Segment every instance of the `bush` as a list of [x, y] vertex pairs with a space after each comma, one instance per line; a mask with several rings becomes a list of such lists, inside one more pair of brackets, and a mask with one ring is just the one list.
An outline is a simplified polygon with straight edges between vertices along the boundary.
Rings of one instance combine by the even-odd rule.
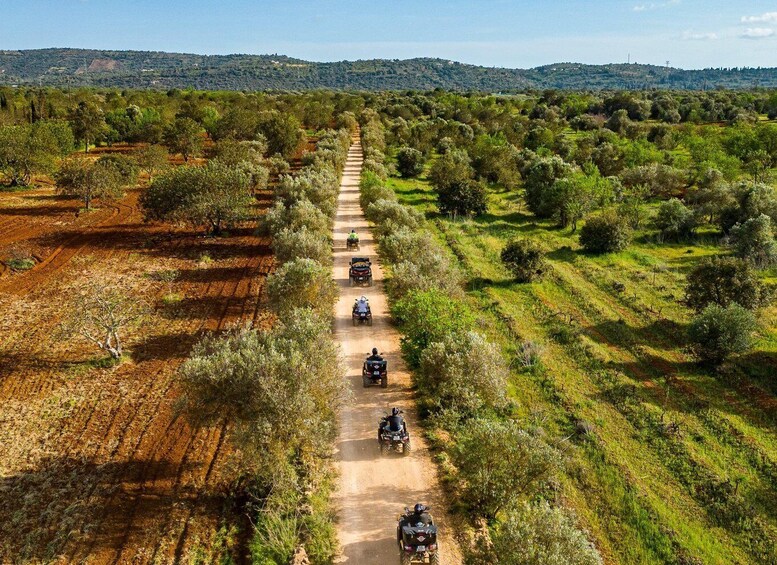
[[338, 286], [332, 278], [330, 268], [308, 258], [299, 258], [289, 261], [283, 265], [267, 278], [267, 293], [270, 306], [282, 319], [287, 318], [295, 308], [308, 308], [325, 318], [331, 316], [333, 307], [338, 295]]
[[365, 211], [366, 218], [378, 226], [377, 232], [380, 237], [392, 231], [385, 226], [388, 222], [393, 230], [401, 227], [405, 227], [411, 230], [417, 230], [423, 221], [423, 216], [415, 210], [407, 206], [400, 204], [393, 200], [388, 200], [380, 199], [370, 204]]
[[718, 365], [731, 355], [746, 352], [752, 345], [752, 334], [756, 328], [756, 322], [752, 313], [736, 303], [724, 307], [714, 304], [710, 304], [698, 315], [693, 319], [688, 329], [688, 336], [698, 357], [703, 360]]
[[416, 177], [422, 173], [424, 168], [424, 155], [419, 151], [410, 147], [401, 147], [396, 154], [397, 164], [397, 170], [403, 178], [409, 178]]
[[133, 186], [137, 184], [140, 168], [137, 162], [134, 158], [119, 154], [106, 154], [97, 159], [98, 164], [111, 168], [116, 172], [123, 186]]
[[551, 157], [541, 157], [533, 159], [526, 168], [526, 174], [525, 187], [526, 193], [525, 197], [528, 208], [536, 215], [543, 218], [552, 217], [555, 211], [555, 206], [548, 194], [557, 180], [570, 175], [574, 171], [573, 167], [558, 156]]
[[504, 421], [479, 419], [466, 422], [462, 427], [458, 444], [453, 454], [454, 462], [458, 468], [463, 483], [462, 488], [463, 498], [475, 514], [492, 520], [502, 508], [508, 507], [522, 497], [531, 497], [540, 492], [545, 485], [552, 481], [563, 463], [560, 452], [549, 445], [540, 437], [521, 428], [517, 421], [510, 420]]
[[769, 216], [762, 214], [758, 217], [749, 219], [743, 223], [734, 225], [731, 230], [731, 242], [737, 256], [746, 259], [758, 268], [766, 268], [774, 264], [777, 259], [777, 248], [772, 227], [772, 221]]
[[286, 459], [277, 460], [278, 453], [291, 454], [295, 451], [325, 453], [335, 434], [334, 414], [343, 396], [341, 368], [337, 345], [331, 340], [329, 322], [306, 309], [297, 309], [287, 318], [270, 330], [256, 331], [242, 328], [220, 336], [208, 335], [195, 345], [189, 358], [179, 369], [179, 378], [182, 389], [180, 408], [193, 423], [205, 425], [226, 420], [233, 424], [233, 437], [249, 459], [257, 457], [271, 469], [262, 474], [271, 481], [282, 480], [282, 475], [275, 477], [273, 473]]
[[728, 257], [714, 257], [696, 266], [689, 274], [687, 278], [685, 298], [687, 305], [698, 312], [703, 310], [710, 304], [715, 304], [724, 308], [734, 303], [738, 304], [744, 308], [753, 310], [769, 302], [769, 293], [759, 281], [757, 275], [750, 264], [746, 261], [738, 258]]
[[505, 391], [507, 386], [508, 372], [505, 361], [497, 347], [485, 339], [480, 333], [470, 332], [447, 335], [442, 341], [430, 344], [421, 354], [417, 383], [425, 401], [437, 411], [448, 409], [466, 417], [474, 416], [484, 408], [502, 408], [506, 403]]
[[621, 251], [629, 245], [631, 238], [631, 230], [625, 220], [613, 212], [608, 212], [599, 216], [589, 217], [580, 232], [580, 243], [586, 251], [593, 253], [605, 253]]
[[330, 220], [307, 199], [302, 199], [287, 207], [281, 202], [276, 202], [264, 217], [263, 226], [269, 234], [276, 234], [285, 229], [297, 231], [305, 227], [311, 232], [325, 236], [329, 234], [330, 228]]
[[460, 215], [468, 217], [481, 215], [486, 212], [487, 208], [485, 187], [482, 183], [472, 180], [464, 180], [454, 181], [437, 190], [437, 200], [439, 212], [453, 216], [454, 218]]
[[501, 259], [503, 263], [513, 275], [516, 281], [523, 283], [531, 282], [541, 279], [547, 269], [544, 251], [535, 243], [527, 239], [514, 239], [509, 241], [501, 253]]
[[415, 231], [405, 227], [400, 228], [380, 239], [379, 248], [381, 257], [389, 263], [396, 264], [408, 260], [410, 261], [421, 262], [425, 259], [426, 254], [431, 251], [435, 252], [439, 252], [439, 246], [428, 231]]
[[442, 341], [448, 336], [466, 331], [474, 324], [474, 319], [468, 308], [461, 302], [451, 298], [439, 290], [429, 290], [427, 291], [413, 291], [394, 303], [391, 310], [394, 317], [401, 326], [404, 334], [401, 343], [403, 351], [411, 367], [415, 368], [419, 366], [422, 352], [432, 343]]
[[384, 185], [382, 180], [378, 176], [371, 172], [363, 172], [360, 184], [360, 203], [363, 210], [367, 209], [369, 205], [379, 200], [396, 201], [397, 199], [394, 191]]
[[660, 230], [662, 236], [666, 239], [675, 241], [693, 236], [697, 223], [695, 215], [693, 211], [685, 206], [680, 200], [673, 198], [660, 204], [654, 222], [655, 227]]
[[331, 245], [327, 237], [303, 227], [302, 229], [295, 231], [284, 229], [277, 233], [273, 239], [272, 246], [278, 262], [285, 263], [294, 259], [303, 258], [313, 259], [324, 265], [329, 265], [331, 261]]
[[422, 255], [399, 262], [392, 267], [392, 275], [387, 285], [389, 293], [393, 298], [397, 299], [415, 291], [439, 290], [448, 295], [454, 296], [460, 292], [461, 284], [461, 278], [459, 272], [452, 267], [447, 257], [440, 249], [425, 250]]
[[552, 507], [544, 500], [534, 504], [525, 504], [509, 512], [493, 537], [494, 551], [497, 556], [499, 565], [600, 565], [602, 560], [596, 549], [586, 538], [583, 532], [577, 529], [572, 519], [561, 509]]
[[275, 196], [286, 204], [290, 205], [301, 200], [308, 200], [328, 217], [334, 217], [336, 210], [337, 198], [339, 183], [333, 169], [328, 167], [323, 169], [315, 169], [308, 167], [295, 176], [287, 175], [281, 176], [278, 184], [275, 189]]

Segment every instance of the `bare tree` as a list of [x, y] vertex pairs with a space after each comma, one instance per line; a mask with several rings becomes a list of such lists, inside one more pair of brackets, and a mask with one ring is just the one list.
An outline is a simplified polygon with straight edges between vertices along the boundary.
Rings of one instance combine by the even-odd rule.
[[72, 304], [72, 313], [64, 328], [67, 335], [79, 335], [110, 355], [114, 359], [119, 359], [123, 353], [123, 342], [121, 337], [127, 327], [136, 322], [149, 311], [144, 300], [130, 293], [127, 288], [104, 281], [91, 280], [81, 288]]

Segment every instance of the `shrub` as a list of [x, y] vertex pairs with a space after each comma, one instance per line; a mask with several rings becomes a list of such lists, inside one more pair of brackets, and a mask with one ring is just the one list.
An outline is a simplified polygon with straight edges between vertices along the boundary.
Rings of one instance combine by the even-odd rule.
[[688, 275], [686, 287], [685, 299], [688, 306], [700, 313], [708, 304], [715, 304], [724, 308], [734, 303], [751, 310], [760, 307], [769, 301], [769, 294], [760, 282], [751, 265], [746, 261], [738, 258], [728, 257], [714, 257], [696, 266]]
[[753, 314], [738, 304], [734, 303], [724, 307], [714, 304], [710, 304], [698, 315], [693, 319], [688, 329], [688, 335], [698, 357], [703, 360], [715, 364], [719, 364], [732, 354], [742, 353], [750, 348], [752, 341], [752, 334], [756, 328], [756, 323]]
[[299, 258], [307, 258], [315, 260], [324, 265], [329, 265], [331, 261], [331, 246], [327, 237], [304, 227], [296, 231], [284, 229], [277, 233], [273, 239], [272, 246], [278, 262], [284, 263]]
[[338, 295], [338, 286], [332, 278], [329, 267], [322, 265], [313, 259], [305, 258], [299, 258], [290, 261], [281, 266], [277, 271], [269, 276], [267, 280], [267, 294], [271, 308], [282, 318], [287, 318], [295, 308], [309, 308], [322, 317], [331, 316], [332, 310]]
[[449, 335], [463, 332], [469, 329], [474, 322], [474, 318], [466, 306], [461, 302], [451, 298], [439, 290], [430, 290], [426, 291], [412, 291], [392, 305], [392, 315], [402, 327], [404, 334], [401, 344], [404, 353], [411, 367], [418, 367], [422, 352], [432, 343], [442, 341]]
[[432, 164], [429, 175], [430, 180], [435, 189], [442, 190], [454, 183], [466, 181], [472, 179], [474, 172], [471, 166], [471, 161], [466, 151], [462, 149], [451, 149], [439, 158]]
[[184, 221], [194, 225], [208, 225], [212, 233], [218, 234], [224, 226], [232, 225], [248, 217], [254, 201], [250, 194], [250, 179], [245, 173], [215, 161], [203, 167], [185, 166], [175, 168], [155, 178], [149, 189], [142, 194], [140, 201], [147, 219], [155, 220]]
[[419, 151], [410, 147], [401, 147], [396, 154], [397, 164], [397, 170], [403, 178], [409, 178], [416, 177], [422, 173], [424, 168], [424, 155]]
[[413, 230], [418, 229], [422, 222], [423, 216], [415, 210], [407, 206], [400, 204], [393, 200], [388, 200], [380, 199], [370, 204], [365, 211], [366, 218], [378, 226], [378, 235], [381, 236], [391, 231], [385, 227], [385, 223], [390, 223], [394, 230], [403, 227]]
[[503, 263], [513, 275], [517, 282], [526, 283], [541, 279], [547, 268], [544, 251], [535, 243], [527, 239], [514, 239], [509, 241], [501, 253], [501, 259]]
[[684, 239], [693, 236], [697, 223], [695, 215], [693, 211], [685, 206], [680, 200], [673, 198], [660, 204], [654, 222], [655, 227], [660, 230], [661, 234], [665, 239], [676, 240]]
[[285, 229], [296, 231], [306, 227], [310, 232], [322, 235], [328, 235], [330, 227], [330, 220], [307, 199], [302, 199], [287, 207], [281, 202], [276, 202], [264, 217], [263, 226], [269, 233], [276, 234]]
[[369, 205], [379, 200], [396, 201], [397, 199], [393, 190], [383, 185], [383, 181], [373, 173], [369, 172], [364, 172], [360, 184], [360, 202], [362, 209], [366, 211]]
[[772, 221], [769, 216], [762, 214], [760, 216], [746, 220], [744, 223], [733, 226], [731, 230], [731, 242], [737, 256], [752, 262], [757, 268], [765, 268], [775, 263], [777, 259], [777, 248], [772, 227]]
[[122, 186], [134, 186], [137, 182], [140, 171], [140, 167], [134, 158], [119, 154], [106, 154], [97, 159], [98, 164], [111, 168], [115, 171], [119, 178]]
[[593, 253], [605, 253], [621, 251], [629, 245], [631, 238], [631, 230], [624, 219], [612, 212], [607, 212], [599, 216], [589, 217], [580, 232], [580, 243], [586, 251]]
[[404, 226], [381, 238], [379, 245], [381, 257], [389, 263], [396, 264], [407, 260], [417, 262], [423, 262], [430, 251], [439, 252], [439, 246], [428, 231], [416, 231]]
[[363, 169], [365, 172], [369, 172], [384, 181], [388, 178], [388, 171], [382, 162], [375, 161], [374, 159], [365, 159], [363, 163]]
[[509, 512], [493, 537], [494, 551], [498, 557], [498, 565], [600, 565], [603, 561], [594, 546], [588, 541], [583, 532], [576, 528], [572, 519], [561, 509], [552, 507], [543, 500], [534, 504], [525, 504]]
[[487, 208], [485, 187], [482, 183], [472, 180], [464, 180], [454, 181], [437, 190], [437, 203], [440, 212], [455, 217], [460, 215], [468, 217], [481, 215], [486, 212]]
[[328, 217], [334, 217], [336, 210], [337, 197], [339, 185], [337, 177], [332, 168], [314, 169], [307, 167], [296, 176], [282, 175], [275, 189], [275, 196], [288, 205], [301, 200], [308, 200]]
[[463, 416], [474, 416], [484, 408], [499, 408], [504, 406], [506, 402], [505, 392], [507, 384], [508, 373], [505, 361], [496, 346], [486, 340], [480, 333], [470, 332], [447, 335], [442, 341], [430, 344], [421, 354], [419, 371], [417, 377], [417, 382], [425, 400], [436, 410], [448, 409], [456, 412]]
[[552, 201], [547, 194], [552, 188], [556, 181], [569, 175], [573, 172], [573, 167], [557, 156], [534, 158], [526, 168], [526, 174], [525, 185], [526, 193], [525, 197], [528, 208], [539, 217], [550, 217], [556, 212]]
[[440, 249], [426, 250], [423, 255], [397, 263], [392, 268], [392, 276], [388, 283], [388, 289], [391, 296], [398, 299], [414, 291], [438, 290], [452, 296], [457, 294], [461, 287], [461, 278], [459, 272], [452, 267], [446, 255]]
[[466, 422], [462, 427], [458, 444], [452, 454], [463, 482], [462, 491], [464, 500], [476, 514], [490, 519], [495, 517], [502, 508], [508, 507], [520, 498], [536, 495], [547, 484], [552, 481], [562, 465], [562, 457], [558, 450], [550, 446], [540, 437], [521, 428], [518, 422], [512, 420], [502, 421], [486, 419], [477, 419]]

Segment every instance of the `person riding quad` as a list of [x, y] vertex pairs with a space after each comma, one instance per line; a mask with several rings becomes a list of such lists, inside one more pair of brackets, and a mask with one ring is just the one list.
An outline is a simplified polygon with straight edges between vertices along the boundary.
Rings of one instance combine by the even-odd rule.
[[404, 526], [416, 527], [420, 525], [426, 526], [433, 525], [433, 520], [431, 514], [428, 512], [429, 508], [425, 505], [417, 502], [411, 511], [407, 509], [400, 519], [397, 535], [399, 540], [401, 541], [401, 531]]
[[350, 233], [348, 235], [348, 240], [352, 242], [354, 241], [358, 241], [359, 239], [359, 237], [357, 233], [352, 229]]
[[382, 430], [387, 428], [391, 432], [400, 432], [407, 433], [407, 428], [404, 419], [401, 415], [403, 412], [394, 406], [390, 416], [386, 416], [382, 419], [378, 435], [378, 439], [380, 439], [380, 434]]
[[368, 300], [365, 296], [361, 296], [356, 302], [356, 312], [360, 314], [369, 312], [369, 307]]
[[373, 348], [372, 351], [372, 355], [371, 355], [365, 359], [369, 362], [370, 361], [383, 361], [383, 356], [379, 355], [378, 350], [377, 348]]

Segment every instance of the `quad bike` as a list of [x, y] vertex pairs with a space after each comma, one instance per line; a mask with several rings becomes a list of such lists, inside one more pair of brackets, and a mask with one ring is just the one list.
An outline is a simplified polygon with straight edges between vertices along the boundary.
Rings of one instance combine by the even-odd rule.
[[421, 564], [440, 565], [440, 556], [437, 535], [438, 531], [430, 514], [426, 512], [420, 515], [405, 507], [405, 513], [398, 518], [397, 533], [397, 541], [399, 546], [401, 565]]
[[395, 451], [404, 455], [408, 455], [411, 449], [410, 438], [405, 422], [399, 415], [401, 411], [396, 415], [386, 415], [379, 421], [378, 436], [379, 447], [381, 455], [385, 455], [391, 451]]
[[349, 236], [346, 241], [346, 244], [347, 250], [360, 250], [360, 246], [359, 237], [357, 236], [353, 237]]
[[371, 266], [371, 262], [369, 258], [355, 257], [349, 262], [349, 279], [351, 287], [357, 285], [355, 284], [372, 286], [373, 282]]
[[388, 384], [387, 375], [387, 361], [383, 359], [379, 360], [368, 359], [364, 362], [362, 374], [364, 387], [368, 387], [376, 384], [380, 384], [381, 388], [387, 388]]
[[372, 315], [370, 306], [368, 300], [363, 296], [355, 301], [352, 311], [352, 321], [354, 326], [361, 324], [367, 324], [368, 326], [372, 326]]

